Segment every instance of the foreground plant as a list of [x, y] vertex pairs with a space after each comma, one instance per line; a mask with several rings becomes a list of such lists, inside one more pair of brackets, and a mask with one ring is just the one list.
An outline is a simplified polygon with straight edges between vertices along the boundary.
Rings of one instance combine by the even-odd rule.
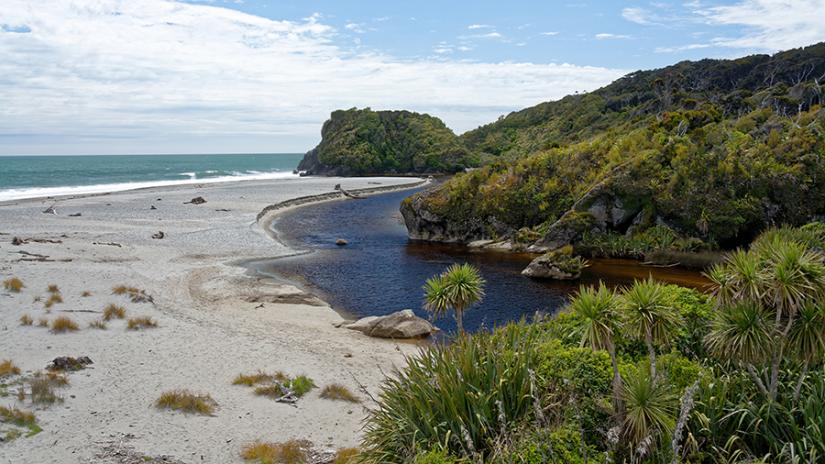
[[125, 319], [126, 311], [124, 307], [113, 304], [109, 304], [104, 308], [102, 318], [105, 321], [109, 321], [114, 318], [119, 319]]
[[[16, 408], [0, 406], [0, 423], [5, 423], [28, 429], [28, 433], [27, 436], [32, 436], [43, 430], [38, 426], [35, 414], [34, 413]], [[16, 436], [12, 432], [8, 432], [6, 437], [0, 437], [4, 440], [0, 440], [1, 441], [9, 441]]]
[[144, 303], [142, 302], [154, 303], [153, 297], [147, 294], [144, 290], [129, 286], [121, 285], [112, 288], [112, 294], [116, 295], [120, 295], [127, 296], [131, 302], [136, 303]]
[[626, 406], [626, 414], [623, 424], [623, 431], [630, 443], [634, 448], [633, 453], [640, 458], [645, 458], [653, 451], [662, 440], [669, 439], [675, 427], [675, 417], [678, 406], [678, 399], [666, 382], [657, 381], [647, 370], [638, 370], [627, 375], [624, 380], [623, 399]]
[[7, 376], [18, 375], [22, 372], [11, 360], [7, 359], [7, 360], [0, 361], [0, 379]]
[[631, 335], [644, 342], [648, 351], [651, 378], [656, 379], [656, 345], [668, 345], [682, 322], [681, 318], [667, 299], [663, 285], [655, 281], [651, 278], [643, 281], [635, 281], [633, 285], [622, 292], [624, 319], [624, 326]]
[[483, 299], [485, 282], [476, 268], [468, 264], [455, 264], [448, 267], [446, 271], [427, 280], [424, 287], [425, 295], [425, 303], [424, 307], [436, 317], [444, 316], [451, 310], [453, 311], [459, 335], [464, 335], [463, 322], [463, 315], [465, 311]]
[[345, 386], [340, 384], [330, 384], [323, 388], [320, 394], [321, 397], [327, 399], [357, 403], [361, 401]]
[[370, 411], [365, 426], [363, 461], [369, 463], [404, 463], [419, 450], [446, 447], [451, 455], [479, 459], [489, 454], [495, 449], [502, 434], [536, 411], [532, 373], [538, 358], [535, 328], [529, 325], [511, 324], [493, 333], [478, 333], [468, 337], [461, 337], [449, 345], [436, 345], [422, 349], [418, 355], [407, 358], [405, 367], [386, 380], [379, 396], [377, 408]]
[[64, 316], [60, 316], [52, 321], [51, 326], [51, 333], [62, 333], [78, 331], [79, 327], [75, 321], [68, 317]]
[[181, 389], [164, 392], [155, 403], [156, 408], [180, 411], [186, 413], [194, 413], [204, 415], [211, 415], [217, 406], [217, 402], [208, 394], [197, 394], [185, 389]]
[[132, 318], [127, 321], [127, 330], [139, 330], [149, 328], [155, 328], [159, 325], [150, 317], [139, 317], [135, 318]]

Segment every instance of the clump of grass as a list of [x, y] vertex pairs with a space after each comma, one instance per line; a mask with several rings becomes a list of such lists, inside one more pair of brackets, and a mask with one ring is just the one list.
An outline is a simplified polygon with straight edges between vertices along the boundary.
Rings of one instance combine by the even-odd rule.
[[302, 440], [291, 440], [283, 443], [274, 443], [257, 441], [244, 446], [241, 452], [241, 457], [246, 461], [253, 461], [262, 464], [303, 464], [307, 462], [309, 458], [308, 453], [309, 443]]
[[7, 359], [0, 362], [0, 378], [13, 375], [19, 375], [21, 371], [11, 360]]
[[101, 320], [94, 320], [96, 321], [92, 321], [89, 325], [90, 328], [100, 329], [101, 330], [105, 330], [107, 329], [107, 325], [105, 321]]
[[140, 303], [145, 302], [154, 303], [153, 298], [149, 295], [143, 290], [133, 287], [122, 285], [118, 285], [111, 290], [114, 295], [123, 295], [128, 296], [133, 303]]
[[296, 397], [300, 398], [310, 391], [315, 385], [311, 379], [303, 375], [283, 381], [277, 381], [270, 384], [256, 387], [254, 391], [257, 395], [266, 396], [274, 398], [280, 398], [286, 395], [290, 392]]
[[31, 428], [36, 426], [36, 418], [33, 413], [15, 408], [11, 408], [0, 406], [0, 419], [4, 422], [13, 424], [18, 426]]
[[49, 326], [49, 320], [46, 318], [40, 318], [37, 323], [38, 327], [44, 327], [44, 328]]
[[148, 328], [153, 328], [157, 327], [157, 323], [150, 317], [138, 317], [136, 318], [132, 318], [128, 320], [127, 325], [127, 330], [138, 330]]
[[52, 321], [51, 326], [51, 333], [58, 333], [73, 332], [79, 330], [78, 324], [70, 318], [65, 316], [60, 316]]
[[60, 289], [59, 288], [56, 284], [50, 284], [49, 286], [48, 284], [47, 290], [49, 293], [54, 294], [60, 293]]
[[124, 319], [126, 311], [123, 307], [113, 304], [108, 304], [104, 309], [102, 317], [104, 321], [108, 321], [114, 318], [120, 319]]
[[81, 297], [88, 297], [92, 296], [92, 292], [90, 291], [86, 290], [81, 293]]
[[333, 460], [331, 464], [354, 464], [360, 454], [359, 448], [342, 448], [337, 451]]
[[211, 415], [217, 406], [217, 402], [208, 394], [196, 394], [188, 390], [171, 390], [173, 391], [164, 392], [155, 403], [156, 408], [167, 409], [185, 412], [186, 413], [195, 413], [205, 415]]
[[5, 290], [15, 293], [19, 293], [25, 286], [21, 279], [16, 277], [12, 277], [3, 281], [3, 285]]
[[19, 320], [21, 325], [26, 326], [30, 326], [34, 323], [32, 319], [28, 314], [25, 314], [21, 316]]
[[321, 397], [327, 399], [357, 403], [361, 401], [345, 386], [340, 384], [331, 384], [324, 387], [320, 394]]
[[49, 297], [44, 304], [45, 309], [50, 309], [53, 305], [59, 303], [63, 303], [63, 299], [61, 295], [58, 293], [54, 293], [49, 296]]
[[[51, 372], [44, 374], [38, 371], [28, 382], [32, 404], [52, 404], [63, 400], [64, 399], [55, 393], [55, 388], [63, 387], [69, 384], [68, 378], [63, 375]], [[25, 396], [25, 391], [23, 390], [23, 396]]]
[[253, 386], [257, 384], [270, 383], [276, 381], [281, 382], [285, 382], [289, 379], [286, 375], [279, 371], [272, 373], [267, 373], [263, 371], [258, 371], [257, 373], [248, 375], [240, 374], [233, 380], [233, 385], [238, 385]]

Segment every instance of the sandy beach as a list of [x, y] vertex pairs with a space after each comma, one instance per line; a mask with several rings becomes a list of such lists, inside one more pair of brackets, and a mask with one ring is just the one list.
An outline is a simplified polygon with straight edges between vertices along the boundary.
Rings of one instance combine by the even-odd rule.
[[[298, 197], [330, 193], [338, 182], [347, 190], [419, 183], [417, 178], [304, 178], [291, 180], [261, 181], [159, 188], [77, 198], [22, 200], [0, 204], [0, 276], [17, 277], [26, 285], [19, 294], [0, 290], [0, 360], [11, 359], [27, 376], [42, 369], [57, 356], [88, 356], [95, 363], [87, 369], [68, 374], [70, 385], [58, 390], [64, 401], [45, 407], [17, 400], [15, 386], [9, 386], [0, 404], [34, 411], [43, 432], [0, 444], [0, 463], [118, 463], [141, 462], [240, 463], [239, 448], [256, 439], [279, 442], [294, 438], [309, 440], [317, 451], [357, 445], [368, 398], [359, 388], [360, 383], [375, 395], [384, 375], [416, 349], [414, 345], [370, 338], [360, 333], [334, 327], [342, 318], [323, 301], [287, 283], [251, 275], [237, 263], [247, 260], [281, 256], [294, 252], [265, 233], [258, 216], [267, 206]], [[319, 387], [334, 383], [344, 384], [364, 401], [358, 404], [320, 399], [318, 387], [293, 405], [278, 403], [231, 382], [236, 375], [262, 370], [309, 375]], [[153, 408], [157, 396], [172, 388], [210, 394], [219, 405], [212, 416], [190, 415]], [[111, 320], [106, 331], [88, 327], [110, 302], [124, 306], [128, 317], [149, 316], [159, 324], [157, 328], [134, 331], [126, 329], [126, 320]], [[42, 317], [52, 320], [60, 316], [72, 317], [81, 328], [73, 333], [55, 334], [37, 324]], [[155, 303], [134, 303], [110, 290], [118, 284], [145, 289]], [[50, 284], [58, 285], [64, 301], [47, 312], [42, 301]], [[27, 313], [36, 323], [24, 327], [18, 320]], [[205, 204], [184, 204], [197, 196], [207, 199]], [[21, 245], [11, 244], [15, 236], [27, 241]], [[52, 205], [58, 214], [42, 213]], [[163, 239], [151, 238], [162, 230]]]

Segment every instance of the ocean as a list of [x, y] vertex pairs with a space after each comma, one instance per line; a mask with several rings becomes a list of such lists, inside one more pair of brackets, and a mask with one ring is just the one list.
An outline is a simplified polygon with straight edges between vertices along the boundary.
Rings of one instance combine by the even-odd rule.
[[0, 162], [0, 201], [48, 196], [110, 192], [157, 186], [234, 181], [241, 180], [291, 178], [296, 175], [292, 173], [302, 158], [303, 154], [285, 153], [281, 154], [228, 154], [156, 155], [19, 156], [1, 156]]

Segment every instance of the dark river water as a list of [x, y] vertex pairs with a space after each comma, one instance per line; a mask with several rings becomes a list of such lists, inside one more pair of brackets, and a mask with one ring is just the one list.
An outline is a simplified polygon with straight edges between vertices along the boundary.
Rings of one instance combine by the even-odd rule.
[[[530, 318], [537, 312], [553, 313], [562, 307], [580, 284], [595, 284], [601, 280], [610, 285], [620, 286], [652, 274], [657, 279], [689, 286], [700, 286], [706, 283], [696, 271], [672, 268], [663, 269], [643, 266], [632, 260], [591, 260], [591, 265], [577, 282], [543, 281], [530, 279], [519, 274], [534, 256], [523, 254], [473, 251], [461, 246], [410, 241], [398, 209], [401, 200], [414, 192], [409, 190], [372, 196], [364, 199], [335, 201], [306, 206], [281, 214], [272, 225], [279, 239], [296, 248], [311, 252], [296, 256], [258, 262], [252, 266], [260, 272], [293, 280], [311, 289], [338, 310], [354, 317], [385, 314], [402, 309], [412, 309], [420, 316], [428, 318], [427, 312], [422, 309], [423, 295], [422, 287], [426, 279], [442, 271], [452, 263], [471, 263], [479, 268], [486, 282], [486, 295], [483, 301], [465, 313], [464, 323], [466, 330], [475, 331], [482, 327], [492, 327], [525, 317]], [[448, 333], [455, 331], [455, 323], [451, 317], [433, 321], [437, 326]], [[334, 243], [339, 238], [346, 239], [350, 244], [340, 247]]]

